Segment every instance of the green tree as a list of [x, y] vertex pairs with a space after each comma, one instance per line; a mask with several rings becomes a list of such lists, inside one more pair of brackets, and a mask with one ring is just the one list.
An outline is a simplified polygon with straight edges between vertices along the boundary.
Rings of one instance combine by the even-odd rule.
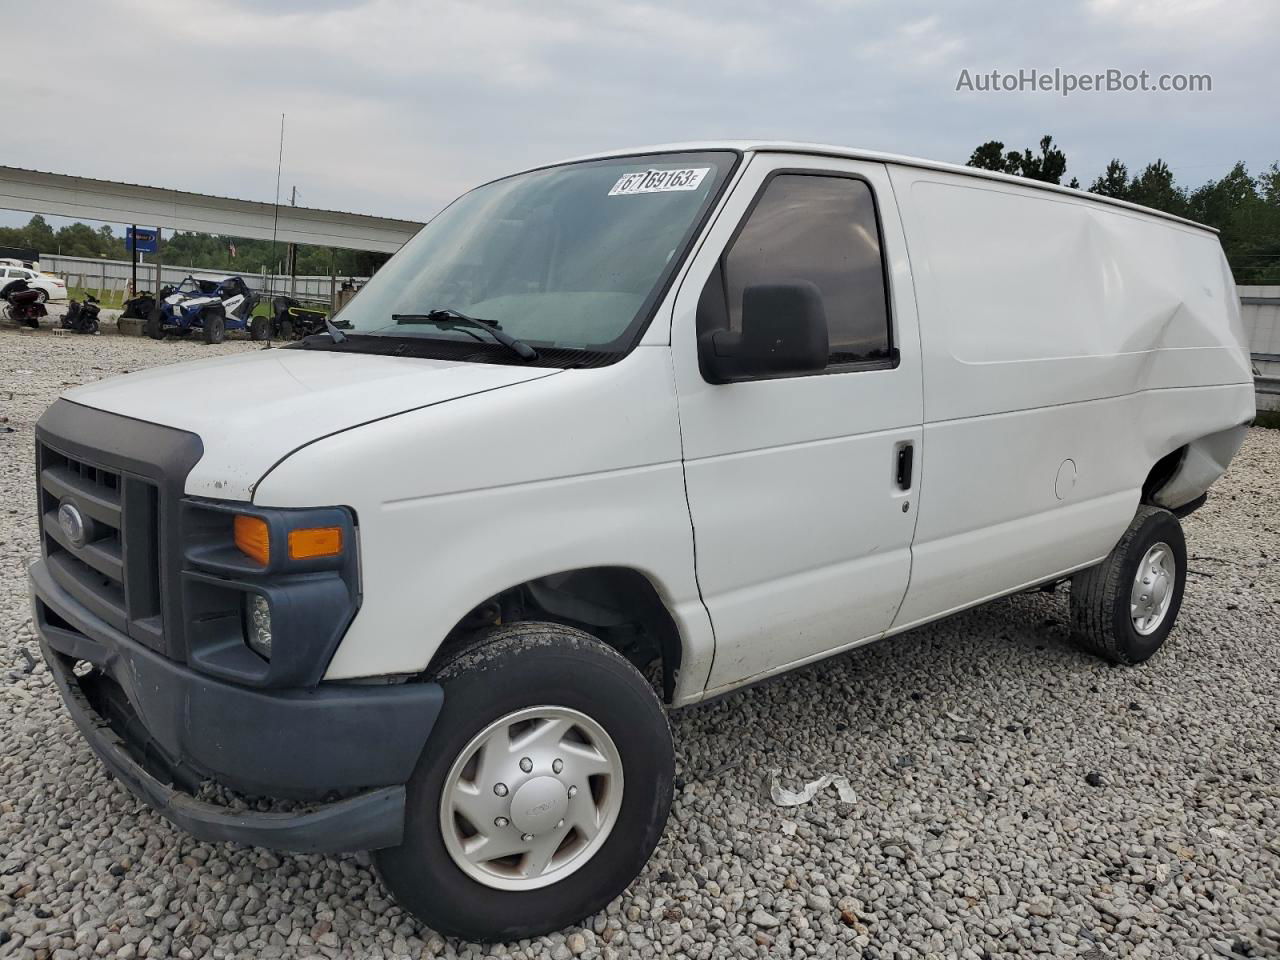
[[24, 229], [25, 239], [25, 245], [32, 247], [42, 252], [53, 249], [56, 242], [54, 231], [42, 215], [36, 214], [30, 220]]
[[87, 224], [77, 222], [63, 227], [58, 230], [55, 237], [55, 251], [67, 256], [82, 257], [98, 257], [102, 252], [102, 239], [100, 234]]
[[1280, 164], [1273, 162], [1270, 168], [1258, 178], [1260, 192], [1267, 203], [1274, 205], [1280, 205]]
[[1194, 219], [1219, 229], [1221, 243], [1238, 281], [1257, 280], [1275, 276], [1280, 257], [1280, 208], [1274, 182], [1275, 165], [1259, 178], [1250, 177], [1243, 162], [1238, 162], [1222, 179], [1204, 184], [1188, 196], [1189, 215]]
[[1039, 142], [1040, 152], [1034, 156], [1028, 147], [1019, 157], [1017, 174], [1028, 178], [1059, 185], [1066, 169], [1067, 159], [1064, 152], [1053, 146], [1053, 139], [1051, 135], [1045, 135]]
[[1129, 176], [1127, 166], [1118, 159], [1112, 159], [1108, 164], [1105, 172], [1094, 180], [1089, 188], [1090, 192], [1118, 199], [1127, 199], [1129, 190]]
[[1015, 151], [1005, 152], [1005, 144], [994, 140], [983, 143], [973, 151], [968, 162], [968, 166], [1016, 175], [1059, 185], [1067, 167], [1067, 159], [1064, 152], [1053, 146], [1052, 135], [1046, 135], [1040, 139], [1038, 155], [1033, 153], [1030, 147], [1021, 152]]
[[1006, 159], [1003, 142], [993, 140], [982, 144], [973, 151], [966, 165], [977, 168], [1001, 172], [1007, 172]]
[[1132, 202], [1179, 216], [1188, 216], [1187, 191], [1176, 184], [1170, 167], [1160, 158], [1146, 166], [1141, 174], [1131, 181], [1126, 199]]

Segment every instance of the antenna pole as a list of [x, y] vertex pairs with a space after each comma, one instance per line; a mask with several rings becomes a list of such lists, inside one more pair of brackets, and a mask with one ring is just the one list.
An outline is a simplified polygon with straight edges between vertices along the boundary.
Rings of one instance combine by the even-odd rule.
[[276, 188], [273, 215], [272, 255], [273, 269], [271, 285], [271, 293], [274, 293], [274, 286], [277, 252], [278, 217], [280, 198], [280, 193], [285, 122], [285, 115], [282, 111], [281, 118]]

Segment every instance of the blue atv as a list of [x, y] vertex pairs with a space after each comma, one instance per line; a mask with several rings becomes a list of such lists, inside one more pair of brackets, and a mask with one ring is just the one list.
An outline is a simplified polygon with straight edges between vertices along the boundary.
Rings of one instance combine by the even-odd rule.
[[234, 276], [217, 281], [198, 279], [188, 276], [175, 288], [165, 288], [144, 324], [144, 332], [153, 339], [162, 339], [168, 334], [185, 336], [198, 329], [207, 343], [221, 343], [228, 330], [252, 330], [257, 340], [259, 331], [253, 328], [252, 312], [258, 301], [258, 295], [246, 285], [242, 277]]

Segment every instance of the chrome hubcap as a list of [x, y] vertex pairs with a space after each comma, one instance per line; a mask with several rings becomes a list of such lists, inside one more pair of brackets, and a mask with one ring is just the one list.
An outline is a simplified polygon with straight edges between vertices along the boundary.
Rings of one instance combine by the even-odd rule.
[[1131, 617], [1135, 630], [1141, 635], [1149, 635], [1161, 625], [1171, 604], [1176, 576], [1176, 563], [1171, 548], [1163, 541], [1152, 546], [1144, 556], [1137, 569], [1131, 593]]
[[459, 754], [445, 779], [440, 808], [440, 825], [446, 849], [462, 872], [486, 886], [507, 890], [527, 890], [554, 884], [586, 863], [602, 846], [614, 826], [622, 804], [623, 770], [619, 752], [604, 728], [585, 714], [564, 707], [541, 706], [519, 710], [495, 721], [475, 736]]

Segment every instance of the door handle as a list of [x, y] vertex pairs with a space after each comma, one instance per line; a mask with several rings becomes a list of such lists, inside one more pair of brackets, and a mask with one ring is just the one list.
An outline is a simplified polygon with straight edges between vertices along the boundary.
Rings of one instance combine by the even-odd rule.
[[903, 490], [910, 489], [912, 481], [913, 454], [914, 446], [909, 441], [897, 449], [896, 481], [899, 488]]

